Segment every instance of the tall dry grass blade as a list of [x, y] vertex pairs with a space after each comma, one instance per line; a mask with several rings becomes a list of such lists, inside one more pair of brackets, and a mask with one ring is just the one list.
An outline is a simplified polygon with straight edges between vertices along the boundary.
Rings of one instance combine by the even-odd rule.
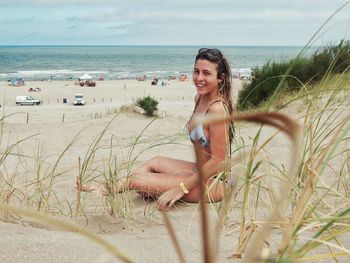
[[306, 210], [308, 205], [308, 202], [313, 192], [314, 188], [314, 181], [317, 175], [315, 170], [312, 170], [308, 177], [307, 178], [304, 189], [301, 195], [301, 196], [297, 202], [296, 208], [293, 214], [292, 218], [286, 227], [285, 231], [284, 232], [284, 236], [278, 249], [279, 254], [283, 254], [286, 249], [291, 241], [296, 228], [298, 226], [297, 224], [301, 221]]
[[[269, 125], [275, 127], [288, 135], [292, 141], [294, 147], [292, 153], [292, 164], [296, 163], [297, 158], [297, 154], [296, 147], [299, 141], [300, 129], [299, 125], [293, 120], [287, 116], [283, 114], [275, 112], [262, 112], [260, 113], [255, 113], [235, 114], [227, 118], [219, 120], [217, 118], [216, 121], [243, 121], [252, 122]], [[262, 234], [256, 238], [253, 246], [250, 246], [247, 255], [246, 262], [253, 262], [261, 256], [261, 252], [258, 248], [262, 248], [263, 243], [265, 234], [268, 233], [271, 226], [271, 224], [266, 224], [261, 231]], [[286, 182], [282, 181], [281, 189], [280, 198], [279, 202], [280, 206], [277, 210], [278, 210], [272, 217], [269, 221], [276, 221], [280, 216], [282, 210], [285, 206], [286, 200], [282, 198], [283, 194], [287, 192], [288, 187]], [[205, 119], [204, 123], [213, 123], [215, 119], [215, 116], [214, 119], [206, 120]], [[291, 167], [291, 174], [294, 174], [296, 168], [293, 164]]]
[[38, 135], [38, 133], [36, 134], [31, 135], [19, 140], [15, 143], [11, 145], [10, 145], [6, 148], [4, 153], [1, 154], [0, 159], [0, 165], [4, 163], [5, 159], [11, 154], [12, 150], [16, 147], [21, 143], [25, 141]]
[[244, 257], [244, 254], [248, 245], [249, 241], [251, 240], [252, 236], [255, 231], [258, 225], [250, 223], [246, 228], [245, 228], [243, 233], [242, 234], [239, 239], [239, 246], [236, 252], [232, 254], [229, 258], [234, 259], [239, 259]]
[[171, 238], [172, 242], [175, 247], [176, 252], [179, 258], [179, 262], [184, 263], [186, 262], [184, 256], [177, 238], [175, 234], [175, 232], [169, 219], [166, 212], [162, 211], [161, 212], [163, 216], [163, 219], [165, 223], [167, 229]]
[[[231, 186], [227, 194], [225, 192], [225, 195], [222, 202], [224, 202], [223, 207], [221, 207], [219, 213], [217, 222], [215, 228], [216, 235], [215, 236], [215, 240], [219, 240], [222, 228], [223, 228], [224, 224], [224, 219], [227, 215], [228, 214], [231, 207], [232, 203], [236, 196], [238, 192], [238, 184], [236, 183], [232, 186]], [[213, 242], [214, 248], [213, 252], [215, 253], [215, 259], [217, 259], [219, 251], [219, 242]], [[237, 163], [242, 159], [240, 158], [235, 158], [232, 162], [233, 162], [237, 161]]]
[[348, 256], [348, 253], [344, 252], [337, 252], [339, 253], [324, 254], [320, 254], [312, 256], [304, 257], [297, 261], [300, 262], [318, 262], [326, 260], [332, 258], [336, 263], [340, 262], [336, 259], [339, 257], [344, 256]]
[[[349, 232], [350, 230], [350, 226], [338, 227], [336, 231], [331, 232], [330, 234], [326, 235], [321, 239], [318, 239], [319, 236], [327, 230], [331, 226], [336, 222], [336, 219], [334, 219], [329, 222], [316, 233], [314, 237], [301, 248], [296, 252], [300, 255], [303, 256], [308, 252], [312, 250], [318, 246], [323, 242], [331, 240], [335, 238], [341, 234], [345, 234]], [[346, 209], [346, 210], [342, 212], [339, 216], [338, 220], [341, 220], [343, 216], [344, 216], [350, 212], [350, 209]], [[348, 250], [348, 256], [350, 256], [350, 252]]]
[[132, 158], [133, 153], [137, 145], [143, 134], [147, 129], [147, 128], [151, 126], [151, 125], [156, 119], [157, 118], [153, 118], [141, 131], [136, 137], [134, 142], [133, 143], [129, 151], [127, 156], [127, 160], [133, 160], [129, 162], [128, 169], [127, 167], [128, 174], [130, 173], [132, 168], [131, 168], [135, 161], [136, 161], [137, 157]]
[[0, 146], [2, 143], [3, 136], [5, 124], [6, 117], [7, 118], [11, 116], [19, 114], [23, 114], [25, 112], [17, 112], [9, 114], [6, 115], [5, 113], [6, 105], [5, 101], [6, 97], [6, 88], [4, 89], [5, 93], [4, 96], [4, 100], [3, 104], [4, 106], [2, 111], [2, 115], [0, 115]]
[[90, 145], [88, 150], [86, 153], [82, 163], [80, 171], [81, 180], [80, 182], [82, 186], [85, 182], [85, 180], [89, 175], [88, 171], [91, 167], [95, 157], [96, 153], [100, 147], [100, 143], [102, 139], [106, 133], [108, 129], [111, 124], [119, 115], [114, 115], [111, 119], [105, 126], [102, 130], [94, 140], [94, 142]]
[[80, 235], [85, 237], [104, 248], [107, 251], [113, 255], [116, 259], [129, 263], [133, 262], [132, 260], [112, 244], [99, 236], [91, 232], [86, 229], [81, 228], [77, 226], [72, 222], [64, 220], [45, 214], [33, 211], [12, 206], [8, 205], [0, 204], [0, 210], [7, 211], [36, 219], [47, 224], [62, 228], [68, 231], [76, 232]]
[[79, 156], [78, 161], [78, 176], [77, 181], [78, 179], [79, 185], [77, 187], [77, 199], [75, 215], [77, 219], [81, 205], [81, 188], [82, 184], [81, 167], [81, 159]]
[[258, 144], [260, 136], [262, 129], [262, 125], [254, 138], [252, 146], [253, 150], [250, 153], [246, 169], [244, 181], [243, 200], [243, 206], [241, 210], [242, 211], [241, 215], [240, 230], [238, 241], [238, 247], [236, 251], [232, 256], [232, 258], [241, 258], [244, 253], [248, 243], [253, 233], [247, 234], [247, 229], [254, 230], [256, 229], [256, 225], [253, 223], [246, 224], [246, 212], [248, 209], [248, 204], [250, 197], [250, 193], [253, 186], [255, 180], [260, 180], [257, 178], [253, 179], [254, 174], [262, 163], [263, 162], [259, 161], [254, 165], [254, 160], [258, 155], [273, 139], [280, 131], [276, 132], [267, 139], [259, 146]]
[[338, 128], [338, 129], [324, 150], [315, 168], [312, 170], [307, 179], [306, 185], [297, 204], [295, 211], [293, 214], [292, 218], [287, 226], [279, 248], [278, 249], [279, 253], [282, 254], [286, 251], [287, 248], [290, 243], [298, 225], [303, 217], [309, 203], [308, 202], [312, 194], [314, 187], [314, 182], [316, 175], [322, 172], [322, 168], [325, 167], [326, 163], [328, 162], [327, 157], [332, 149], [334, 150], [337, 145], [338, 145], [337, 141], [339, 141], [339, 136], [347, 122], [350, 121], [350, 115], [348, 115], [343, 122]]
[[239, 121], [252, 122], [262, 124], [266, 124], [274, 127], [282, 131], [288, 135], [293, 142], [297, 142], [299, 138], [298, 137], [299, 132], [300, 128], [298, 124], [292, 119], [287, 116], [287, 115], [276, 112], [257, 112], [253, 113], [248, 113], [234, 114], [228, 117], [223, 118], [219, 118], [214, 115], [209, 116], [203, 120], [197, 120], [197, 123], [201, 122], [205, 125], [222, 122]]
[[[208, 116], [203, 120], [196, 120], [197, 123], [202, 123], [206, 125], [223, 122], [238, 121], [252, 122], [257, 123], [270, 125], [282, 131], [288, 135], [292, 141], [294, 147], [292, 153], [292, 164], [296, 164], [297, 156], [296, 148], [299, 143], [300, 129], [299, 125], [295, 121], [284, 114], [273, 112], [260, 112], [258, 113], [252, 113], [234, 114], [228, 117], [223, 118], [212, 115], [213, 116]], [[206, 201], [206, 194], [203, 175], [202, 166], [198, 157], [201, 150], [199, 147], [195, 147], [195, 151], [197, 159], [197, 168], [199, 172], [199, 181], [201, 192], [201, 201], [202, 237], [204, 258], [205, 262], [212, 262], [214, 250], [212, 251], [215, 246], [211, 245], [210, 237], [208, 231], [208, 223], [206, 207], [205, 205]], [[254, 249], [251, 247], [247, 258], [247, 262], [253, 262], [261, 256], [261, 251], [256, 248], [261, 248], [264, 241], [264, 235], [260, 235], [255, 241]], [[282, 181], [279, 204], [281, 204], [276, 214], [275, 213], [270, 221], [277, 221], [279, 218], [282, 210], [285, 206], [287, 200], [282, 198], [283, 194], [287, 192], [288, 189], [286, 181]], [[262, 233], [267, 233], [272, 224], [265, 224], [269, 227], [263, 227]], [[291, 174], [294, 174], [296, 169], [296, 165], [291, 165]], [[251, 234], [253, 233], [255, 227], [252, 227]], [[245, 240], [250, 238], [249, 233]], [[242, 244], [247, 241], [242, 240]]]
[[195, 145], [194, 150], [195, 148], [195, 153], [197, 161], [197, 168], [199, 176], [199, 180], [198, 183], [200, 187], [200, 198], [201, 210], [200, 208], [201, 216], [201, 227], [204, 262], [206, 263], [210, 263], [214, 262], [214, 257], [213, 257], [216, 253], [215, 254], [212, 250], [213, 248], [211, 240], [209, 233], [209, 223], [207, 209], [206, 205], [207, 201], [206, 195], [207, 193], [205, 185], [204, 175], [202, 167], [203, 167], [203, 158], [198, 158], [202, 153], [203, 149], [197, 145]]

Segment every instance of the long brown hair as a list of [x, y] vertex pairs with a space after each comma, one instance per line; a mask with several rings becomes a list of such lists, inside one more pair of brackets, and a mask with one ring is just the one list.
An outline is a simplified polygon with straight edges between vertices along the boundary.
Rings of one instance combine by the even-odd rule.
[[[217, 65], [217, 78], [222, 80], [221, 84], [218, 89], [219, 95], [223, 98], [228, 110], [230, 117], [234, 112], [234, 106], [232, 100], [232, 77], [231, 68], [228, 61], [220, 50], [213, 48], [214, 49], [206, 48], [201, 48], [198, 52], [195, 59], [195, 63], [200, 59], [207, 60]], [[234, 131], [233, 120], [230, 123], [229, 141], [232, 142], [233, 138]]]

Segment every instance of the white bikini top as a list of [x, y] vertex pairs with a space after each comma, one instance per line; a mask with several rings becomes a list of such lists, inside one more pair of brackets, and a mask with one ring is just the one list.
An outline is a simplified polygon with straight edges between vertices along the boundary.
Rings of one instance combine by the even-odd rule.
[[[198, 140], [201, 146], [206, 147], [210, 145], [210, 143], [209, 139], [206, 138], [204, 133], [203, 124], [198, 124], [190, 133], [188, 128], [188, 124], [187, 122], [186, 127], [187, 131], [190, 136], [190, 140], [194, 143], [197, 139]], [[218, 99], [214, 101], [208, 106], [208, 108], [205, 114], [205, 115], [207, 114], [211, 105], [219, 101], [223, 101], [222, 99]], [[197, 101], [193, 112], [195, 111], [199, 102], [200, 98], [200, 96]]]

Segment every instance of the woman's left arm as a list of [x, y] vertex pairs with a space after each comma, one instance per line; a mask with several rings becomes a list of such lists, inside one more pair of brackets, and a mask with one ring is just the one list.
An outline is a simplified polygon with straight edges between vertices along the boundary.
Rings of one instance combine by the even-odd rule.
[[[228, 146], [229, 142], [229, 125], [225, 122], [218, 122], [220, 123], [210, 124], [209, 127], [210, 149], [210, 156], [209, 160], [202, 164], [200, 162], [199, 164], [202, 168], [202, 175], [205, 181], [223, 171], [228, 168], [227, 165], [229, 165], [227, 157]], [[227, 116], [224, 106], [222, 102], [217, 102], [210, 106], [208, 114], [220, 117], [224, 117]]]

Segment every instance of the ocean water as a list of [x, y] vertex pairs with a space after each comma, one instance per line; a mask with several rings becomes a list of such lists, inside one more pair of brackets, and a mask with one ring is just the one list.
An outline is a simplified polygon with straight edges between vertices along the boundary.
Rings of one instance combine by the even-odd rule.
[[[26, 80], [65, 79], [76, 79], [86, 72], [95, 78], [103, 75], [105, 79], [113, 79], [134, 78], [139, 75], [145, 75], [149, 78], [153, 76], [162, 77], [173, 75], [177, 76], [181, 74], [191, 74], [196, 53], [200, 47], [196, 46], [0, 46], [0, 80], [9, 80], [15, 77], [22, 77]], [[226, 46], [219, 47], [229, 60], [233, 69], [252, 68], [261, 66], [265, 63], [271, 61], [284, 61], [294, 57], [302, 50], [302, 47], [294, 46], [286, 47], [270, 46]], [[307, 51], [306, 55], [311, 54], [315, 51], [316, 47], [312, 47]]]

